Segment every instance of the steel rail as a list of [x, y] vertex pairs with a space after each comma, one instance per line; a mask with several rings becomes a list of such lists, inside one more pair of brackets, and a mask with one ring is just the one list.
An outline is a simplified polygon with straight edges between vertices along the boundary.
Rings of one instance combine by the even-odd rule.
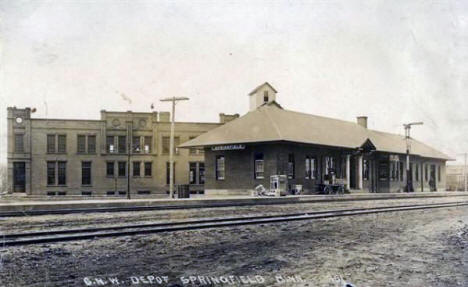
[[[76, 233], [89, 233], [103, 231], [118, 230], [142, 228], [157, 227], [168, 226], [183, 225], [199, 223], [211, 223], [227, 221], [248, 220], [269, 218], [299, 216], [324, 214], [334, 212], [347, 212], [367, 210], [371, 209], [374, 210], [386, 209], [391, 207], [394, 208], [440, 205], [442, 203], [432, 203], [428, 204], [399, 205], [391, 206], [387, 206], [347, 209], [329, 210], [293, 213], [278, 215], [251, 216], [237, 217], [217, 218], [196, 220], [156, 223], [144, 224], [126, 225], [102, 227], [58, 230], [53, 230], [32, 232], [20, 233], [4, 234], [0, 236], [1, 238], [6, 239], [24, 237], [43, 236], [58, 235]], [[450, 202], [446, 204], [468, 203], [468, 201], [462, 201], [460, 202]]]
[[[347, 198], [346, 196], [338, 195], [330, 195], [330, 199], [321, 199], [309, 198], [298, 200], [293, 199], [286, 201], [279, 201], [273, 200], [268, 202], [264, 201], [260, 202], [225, 203], [211, 203], [207, 205], [202, 204], [186, 205], [170, 205], [148, 206], [111, 207], [70, 208], [50, 210], [34, 210], [6, 211], [0, 212], [0, 217], [18, 217], [27, 216], [50, 215], [64, 214], [85, 213], [121, 212], [142, 211], [167, 210], [180, 210], [189, 209], [212, 208], [237, 207], [252, 206], [259, 206], [295, 204], [320, 203], [323, 202], [339, 202], [358, 201], [381, 200], [422, 199], [461, 197], [468, 196], [468, 192], [466, 195], [433, 195], [421, 197], [383, 197], [375, 198], [371, 197], [357, 198]], [[260, 199], [269, 199], [265, 197]]]
[[[4, 240], [0, 244], [3, 246], [14, 246], [32, 244], [60, 242], [110, 237], [125, 236], [177, 231], [203, 229], [247, 225], [307, 220], [373, 214], [391, 212], [451, 207], [468, 206], [468, 201], [457, 202], [434, 204], [426, 204], [399, 206], [393, 206], [355, 209], [322, 211], [306, 213], [274, 215], [268, 216], [261, 216], [209, 219], [189, 221], [160, 223], [143, 225], [137, 225], [82, 229], [51, 231], [31, 233], [15, 234], [4, 235]], [[40, 238], [25, 239], [22, 237], [30, 237], [35, 236]], [[122, 230], [124, 231], [104, 232], [109, 230]], [[64, 235], [67, 233], [76, 233], [72, 235]], [[54, 235], [63, 235], [65, 236], [52, 236]], [[48, 237], [39, 237], [41, 236], [50, 236]]]

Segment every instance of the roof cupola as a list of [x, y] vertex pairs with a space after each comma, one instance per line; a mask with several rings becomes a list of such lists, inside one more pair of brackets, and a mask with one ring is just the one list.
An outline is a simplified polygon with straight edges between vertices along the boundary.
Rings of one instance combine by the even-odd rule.
[[276, 95], [277, 91], [267, 82], [266, 82], [256, 88], [251, 92], [249, 93], [250, 103], [249, 107], [249, 111], [253, 111], [264, 104], [276, 101]]

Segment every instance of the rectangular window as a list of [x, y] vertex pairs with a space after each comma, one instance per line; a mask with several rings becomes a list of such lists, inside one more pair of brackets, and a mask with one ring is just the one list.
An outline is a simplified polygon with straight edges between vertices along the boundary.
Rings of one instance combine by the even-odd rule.
[[133, 142], [132, 149], [134, 153], [140, 153], [141, 149], [140, 137], [138, 136], [134, 136], [133, 138]]
[[58, 184], [61, 185], [66, 185], [66, 162], [64, 161], [59, 161], [58, 164]]
[[47, 152], [50, 153], [54, 153], [56, 152], [55, 143], [55, 135], [47, 135]]
[[179, 150], [178, 147], [180, 144], [180, 137], [174, 137], [174, 154], [179, 154]]
[[144, 165], [144, 175], [147, 176], [152, 176], [152, 162], [145, 162]]
[[126, 136], [118, 136], [118, 152], [121, 153], [126, 153]]
[[428, 181], [428, 166], [426, 163], [424, 166], [425, 177], [425, 181]]
[[165, 154], [169, 154], [170, 146], [170, 137], [162, 137], [162, 153]]
[[196, 175], [197, 163], [195, 162], [190, 162], [189, 165], [189, 183], [192, 184], [196, 184]]
[[317, 171], [316, 164], [316, 159], [313, 157], [307, 156], [305, 162], [305, 178], [308, 179], [316, 179], [316, 169]]
[[[169, 170], [170, 163], [168, 162], [166, 162], [166, 184], [170, 184], [170, 168]], [[175, 171], [174, 169], [175, 165], [175, 161], [173, 164], [173, 183], [175, 183]]]
[[121, 177], [125, 177], [126, 175], [126, 162], [124, 161], [119, 161], [118, 164], [118, 176]]
[[24, 151], [24, 135], [22, 134], [15, 134], [15, 152], [18, 153], [23, 153]]
[[334, 157], [327, 157], [329, 156], [325, 157], [325, 175], [334, 174], [335, 174], [336, 170], [335, 169], [335, 161]]
[[255, 154], [254, 171], [254, 178], [257, 179], [263, 179], [264, 177], [264, 157], [263, 153], [257, 153]]
[[388, 175], [389, 171], [388, 162], [380, 162], [379, 165], [379, 180], [383, 181], [388, 180]]
[[269, 101], [269, 98], [268, 91], [264, 91], [264, 101], [265, 103]]
[[400, 181], [403, 181], [404, 179], [404, 164], [403, 162], [399, 162], [399, 167], [400, 177]]
[[220, 156], [216, 156], [216, 161], [215, 172], [216, 180], [224, 180], [225, 178], [225, 157], [221, 155]]
[[370, 164], [369, 160], [365, 159], [363, 159], [363, 172], [362, 170], [363, 176], [363, 180], [369, 180], [369, 168]]
[[86, 162], [82, 162], [82, 185], [91, 185], [91, 162], [87, 161]]
[[144, 139], [144, 152], [147, 153], [151, 153], [152, 139], [152, 137], [150, 136], [145, 136]]
[[88, 138], [88, 153], [92, 153], [90, 154], [96, 153], [96, 136], [94, 135], [89, 135]]
[[114, 177], [114, 164], [115, 166], [114, 162], [107, 162], [106, 165], [106, 175], [109, 177]]
[[204, 164], [203, 162], [199, 162], [199, 184], [204, 184], [205, 182], [205, 169]]
[[55, 185], [56, 173], [55, 169], [56, 167], [56, 162], [47, 162], [47, 185]]
[[288, 160], [287, 171], [288, 179], [294, 179], [295, 177], [295, 163], [294, 154], [288, 154]]
[[58, 135], [58, 152], [61, 153], [66, 153], [66, 135]]
[[140, 169], [141, 162], [137, 161], [139, 162], [133, 162], [133, 176], [135, 177], [139, 177], [141, 176]]
[[438, 173], [437, 177], [439, 182], [441, 181], [441, 166], [439, 165], [436, 167], [438, 168], [437, 173]]
[[114, 140], [114, 136], [107, 136], [106, 139], [106, 149], [108, 153], [114, 153], [115, 151]]
[[86, 136], [84, 135], [78, 135], [77, 138], [77, 152], [80, 153], [85, 153], [86, 151]]
[[[170, 150], [170, 137], [162, 137], [162, 153], [165, 154], [169, 154]], [[178, 154], [178, 150], [177, 146], [178, 146], [180, 142], [180, 138], [178, 137], [174, 137], [174, 148], [173, 150], [174, 154]]]

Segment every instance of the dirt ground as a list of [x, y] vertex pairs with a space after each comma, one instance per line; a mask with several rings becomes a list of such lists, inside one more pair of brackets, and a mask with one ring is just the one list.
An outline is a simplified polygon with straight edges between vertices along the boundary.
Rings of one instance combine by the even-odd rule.
[[36, 246], [1, 248], [0, 286], [344, 286], [346, 282], [358, 286], [468, 286], [468, 207], [449, 208], [389, 213], [340, 218], [193, 231], [186, 231], [171, 233], [40, 245]]
[[204, 217], [223, 217], [263, 215], [269, 215], [327, 210], [361, 208], [415, 204], [442, 203], [464, 201], [468, 201], [468, 198], [460, 197], [437, 198], [384, 200], [373, 200], [338, 202], [300, 203], [276, 205], [263, 205], [236, 207], [210, 208], [199, 209], [148, 211], [134, 212], [96, 213], [78, 214], [13, 217], [0, 218], [0, 236], [3, 234], [51, 229], [55, 230], [96, 226], [109, 226], [125, 224], [138, 224], [160, 222], [189, 220]]

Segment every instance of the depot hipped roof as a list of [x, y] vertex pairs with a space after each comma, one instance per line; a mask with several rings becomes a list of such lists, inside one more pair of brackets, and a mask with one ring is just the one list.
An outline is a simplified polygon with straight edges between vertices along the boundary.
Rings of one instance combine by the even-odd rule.
[[[362, 145], [369, 139], [378, 151], [402, 154], [406, 153], [406, 142], [404, 136], [367, 129], [355, 123], [341, 120], [286, 110], [273, 101], [243, 116], [205, 133], [179, 146], [183, 148], [235, 144], [244, 144], [260, 142], [269, 142], [284, 141], [356, 149]], [[425, 157], [450, 160], [448, 156], [419, 141], [411, 139], [411, 154], [419, 155]]]

